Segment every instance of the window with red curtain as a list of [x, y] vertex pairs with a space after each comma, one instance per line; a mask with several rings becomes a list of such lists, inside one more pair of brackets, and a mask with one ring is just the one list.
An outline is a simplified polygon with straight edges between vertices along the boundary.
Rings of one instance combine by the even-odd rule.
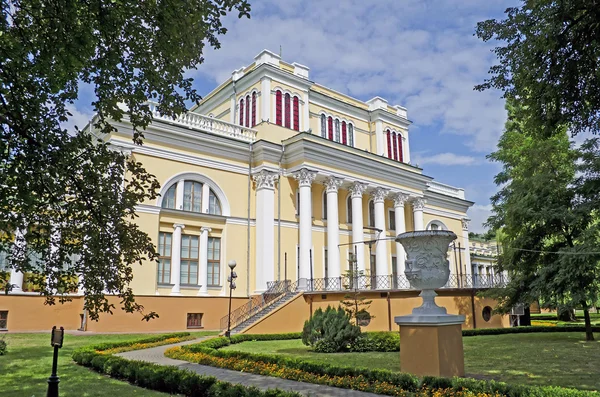
[[399, 153], [398, 160], [401, 162], [403, 162], [403, 153], [402, 138], [402, 134], [398, 133], [398, 155]]
[[246, 127], [250, 127], [250, 95], [247, 95], [246, 100], [246, 104], [245, 121], [245, 125]]
[[256, 124], [256, 92], [253, 92], [252, 95], [252, 122], [251, 127], [254, 127]]
[[347, 143], [347, 136], [346, 123], [344, 120], [342, 123], [342, 142], [345, 146]]
[[387, 142], [387, 146], [388, 158], [393, 158], [392, 146], [391, 139], [391, 133], [389, 129], [386, 132]]
[[290, 94], [286, 92], [285, 97], [285, 119], [284, 123], [286, 128], [290, 128], [291, 124], [291, 109]]
[[393, 155], [394, 160], [396, 160], [398, 159], [397, 152], [397, 137], [395, 132], [393, 132], [392, 135], [393, 146], [393, 150], [394, 156]]
[[276, 90], [276, 124], [281, 126], [283, 124], [282, 119], [282, 92], [278, 90], [277, 92]]
[[328, 119], [328, 138], [329, 140], [333, 140], [333, 120], [331, 116], [329, 116]]
[[293, 101], [293, 128], [294, 130], [299, 131], [299, 98], [296, 96], [294, 96]]
[[243, 97], [240, 101], [239, 112], [239, 124], [242, 125], [243, 125], [243, 121], [244, 121], [243, 117], [244, 105], [244, 100]]

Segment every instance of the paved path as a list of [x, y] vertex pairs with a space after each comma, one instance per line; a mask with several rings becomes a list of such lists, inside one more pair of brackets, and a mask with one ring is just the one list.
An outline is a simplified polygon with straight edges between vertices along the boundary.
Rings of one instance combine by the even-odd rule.
[[121, 353], [116, 355], [129, 359], [149, 362], [164, 365], [176, 366], [182, 369], [187, 369], [201, 375], [213, 376], [220, 380], [236, 384], [241, 384], [245, 386], [254, 386], [260, 389], [264, 390], [276, 388], [284, 390], [298, 392], [306, 396], [341, 397], [376, 397], [376, 394], [346, 389], [307, 383], [259, 375], [197, 364], [165, 357], [164, 353], [167, 348], [189, 344], [197, 343], [206, 338], [203, 338], [170, 345], [165, 345], [152, 348]]

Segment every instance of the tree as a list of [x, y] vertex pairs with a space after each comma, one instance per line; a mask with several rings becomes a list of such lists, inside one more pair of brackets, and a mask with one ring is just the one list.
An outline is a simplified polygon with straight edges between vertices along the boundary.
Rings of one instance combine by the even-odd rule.
[[[363, 322], [369, 322], [373, 317], [368, 311], [372, 300], [367, 300], [366, 297], [361, 294], [361, 287], [367, 289], [370, 285], [364, 271], [357, 269], [357, 261], [354, 254], [351, 254], [349, 261], [349, 269], [345, 272], [344, 279], [348, 280], [348, 284], [344, 285], [344, 288], [350, 292], [344, 295], [344, 300], [340, 301], [345, 311], [357, 326], [361, 326]], [[364, 281], [364, 285], [359, 285]]]
[[502, 90], [507, 98], [519, 98], [528, 117], [529, 130], [548, 136], [556, 132], [559, 126], [568, 125], [572, 135], [588, 130], [596, 133], [600, 132], [600, 40], [600, 7], [596, 0], [527, 0], [519, 7], [507, 8], [504, 20], [487, 20], [477, 24], [476, 35], [485, 42], [494, 39], [504, 43], [493, 50], [500, 62], [490, 68], [491, 78], [475, 88], [479, 90], [494, 88]]
[[324, 312], [320, 307], [314, 312], [310, 319], [305, 321], [302, 334], [302, 340], [303, 344], [313, 347], [316, 352], [329, 353], [344, 351], [354, 344], [361, 334], [360, 328], [350, 322], [350, 317], [340, 306], [336, 309], [328, 306]]
[[493, 213], [487, 222], [495, 230], [502, 230], [502, 252], [497, 263], [500, 271], [508, 271], [510, 280], [507, 288], [491, 292], [500, 300], [500, 310], [506, 312], [517, 303], [530, 303], [539, 298], [556, 307], [561, 305], [582, 307], [586, 318], [586, 340], [593, 340], [588, 310], [600, 297], [600, 255], [597, 248], [599, 240], [598, 219], [598, 201], [600, 166], [597, 141], [588, 142], [586, 147], [580, 150], [573, 147], [564, 128], [546, 139], [527, 130], [527, 124], [523, 119], [527, 113], [518, 105], [509, 100], [507, 105], [508, 115], [505, 130], [499, 142], [497, 151], [491, 154], [489, 158], [502, 164], [503, 168], [494, 180], [502, 189], [492, 197]]
[[[241, 16], [250, 16], [247, 0], [149, 1], [107, 1], [103, 0], [50, 2], [37, 0], [3, 0], [0, 4], [3, 17], [0, 21], [0, 187], [0, 252], [8, 253], [9, 268], [33, 274], [32, 281], [50, 304], [56, 303], [53, 294], [71, 290], [82, 287], [85, 294], [85, 307], [91, 319], [97, 319], [100, 312], [109, 312], [115, 307], [105, 298], [104, 292], [118, 294], [122, 307], [129, 312], [144, 310], [135, 300], [129, 284], [132, 278], [132, 265], [157, 258], [155, 248], [150, 237], [135, 224], [135, 204], [157, 197], [158, 182], [131, 156], [108, 145], [104, 140], [114, 129], [112, 122], [121, 120], [126, 110], [133, 129], [132, 140], [137, 146], [143, 143], [143, 130], [151, 121], [151, 113], [146, 101], [150, 98], [159, 102], [159, 112], [172, 117], [186, 110], [185, 101], [198, 102], [200, 97], [184, 73], [202, 63], [204, 46], [220, 47], [217, 36], [226, 32], [220, 19], [235, 8]], [[96, 114], [93, 127], [68, 132], [63, 125], [70, 115], [68, 108], [78, 98], [80, 85], [89, 85], [97, 98], [91, 104]], [[145, 313], [146, 320], [156, 313]]]

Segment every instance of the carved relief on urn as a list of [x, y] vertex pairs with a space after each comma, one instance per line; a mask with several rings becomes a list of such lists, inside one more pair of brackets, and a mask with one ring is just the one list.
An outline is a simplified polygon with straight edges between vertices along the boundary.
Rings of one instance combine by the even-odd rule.
[[430, 230], [403, 233], [397, 236], [396, 241], [402, 244], [407, 255], [405, 274], [412, 287], [423, 291], [419, 294], [423, 299], [423, 305], [413, 310], [413, 314], [433, 315], [446, 314], [446, 309], [435, 304], [435, 298], [436, 294], [434, 290], [442, 287], [447, 283], [450, 273], [450, 267], [447, 257], [449, 244], [456, 238], [456, 234], [450, 231], [442, 230]]

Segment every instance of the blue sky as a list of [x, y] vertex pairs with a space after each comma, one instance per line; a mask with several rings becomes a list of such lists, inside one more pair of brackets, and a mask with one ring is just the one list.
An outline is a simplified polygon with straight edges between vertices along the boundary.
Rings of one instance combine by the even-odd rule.
[[[470, 210], [471, 231], [480, 232], [490, 210], [489, 197], [497, 190], [492, 179], [499, 169], [498, 165], [489, 163], [484, 157], [493, 150], [502, 131], [506, 116], [501, 93], [492, 91], [480, 93], [473, 90], [474, 85], [482, 82], [495, 59], [490, 50], [493, 44], [485, 44], [473, 36], [476, 22], [490, 18], [501, 18], [506, 8], [519, 5], [518, 1], [482, 0], [252, 0], [252, 19], [229, 16], [223, 21], [229, 32], [220, 38], [221, 48], [215, 51], [210, 49], [205, 52], [205, 63], [188, 74], [195, 78], [195, 86], [201, 94], [206, 94], [229, 76], [233, 70], [251, 63], [255, 55], [265, 48], [278, 52], [281, 45], [283, 59], [289, 62], [298, 62], [309, 67], [311, 80], [365, 101], [376, 95], [406, 107], [413, 124], [409, 130], [412, 162], [424, 168], [424, 173], [443, 183], [465, 188], [467, 198], [477, 204]], [[73, 112], [73, 122], [79, 125], [89, 118], [91, 93], [84, 88]]]

